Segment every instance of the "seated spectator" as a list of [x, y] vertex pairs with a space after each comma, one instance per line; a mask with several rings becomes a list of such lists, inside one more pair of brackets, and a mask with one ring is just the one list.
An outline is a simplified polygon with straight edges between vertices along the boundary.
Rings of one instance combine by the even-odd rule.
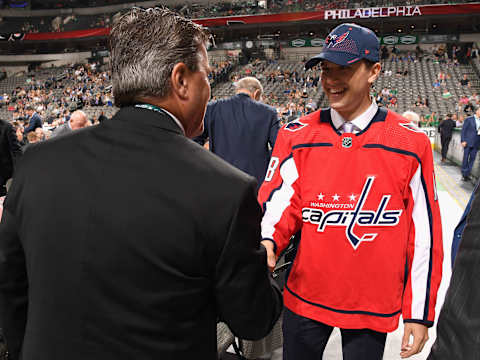
[[420, 107], [424, 106], [424, 102], [422, 100], [420, 95], [419, 95], [416, 100], [414, 104], [416, 107]]
[[37, 132], [30, 132], [27, 134], [27, 138], [28, 144], [31, 144], [36, 143], [40, 141], [36, 133]]
[[460, 83], [462, 86], [466, 86], [470, 88], [470, 82], [468, 78], [467, 79], [467, 74], [464, 74], [462, 80], [461, 78]]
[[475, 92], [473, 92], [471, 96], [470, 95], [469, 100], [472, 104], [477, 105], [479, 104], [480, 99], [479, 95]]
[[448, 99], [452, 97], [452, 95], [449, 91], [449, 90], [445, 88], [442, 93], [442, 98], [444, 99]]
[[465, 106], [463, 110], [466, 113], [470, 113], [475, 111], [475, 108], [473, 104], [469, 101], [468, 102]]
[[434, 110], [431, 114], [427, 114], [425, 117], [425, 126], [429, 127], [430, 126], [437, 126], [438, 118], [438, 117], [435, 111]]
[[393, 107], [397, 107], [397, 97], [393, 96], [392, 96], [390, 100], [390, 106]]

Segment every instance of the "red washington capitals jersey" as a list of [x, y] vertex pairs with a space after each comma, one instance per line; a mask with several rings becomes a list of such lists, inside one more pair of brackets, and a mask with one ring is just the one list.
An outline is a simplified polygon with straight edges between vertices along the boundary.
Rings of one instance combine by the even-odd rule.
[[333, 127], [329, 109], [318, 111], [284, 126], [279, 132], [265, 180], [259, 192], [259, 200], [263, 207], [262, 238], [274, 240], [277, 255], [284, 250], [293, 234], [301, 229], [301, 242], [284, 293], [285, 306], [299, 315], [341, 328], [352, 329], [368, 328], [376, 331], [387, 332], [397, 329], [400, 313], [406, 322], [417, 322], [429, 326], [433, 325], [437, 291], [441, 280], [443, 253], [441, 220], [436, 192], [432, 153], [429, 138], [399, 115], [380, 108], [366, 129], [356, 134], [341, 134]]

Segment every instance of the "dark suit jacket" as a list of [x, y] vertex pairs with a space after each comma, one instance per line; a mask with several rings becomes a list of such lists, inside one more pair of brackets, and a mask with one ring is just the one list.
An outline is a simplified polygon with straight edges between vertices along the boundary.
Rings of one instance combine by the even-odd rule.
[[41, 128], [43, 126], [41, 117], [36, 113], [33, 113], [33, 114], [30, 120], [29, 121], [29, 125], [24, 130], [25, 135], [29, 132], [33, 131], [37, 128], [39, 127]]
[[480, 280], [479, 274], [480, 264], [480, 189], [477, 185], [473, 195], [472, 208], [466, 220], [466, 225], [455, 261], [450, 283], [440, 315], [437, 326], [437, 338], [427, 360], [450, 360], [454, 359], [469, 360], [478, 360], [480, 353]]
[[0, 119], [0, 196], [4, 196], [6, 193], [5, 185], [7, 180], [12, 177], [14, 170], [16, 161], [22, 154], [21, 146], [18, 141], [13, 126], [9, 122]]
[[462, 127], [461, 136], [461, 141], [463, 142], [467, 142], [467, 146], [470, 147], [474, 147], [479, 148], [480, 146], [480, 137], [477, 133], [476, 122], [474, 116], [470, 116], [465, 119]]
[[256, 200], [254, 179], [231, 166], [185, 137], [169, 115], [145, 109], [129, 107], [121, 109], [110, 121], [49, 140], [27, 151], [18, 167], [11, 190], [5, 202], [0, 231], [0, 320], [13, 360], [49, 360], [216, 359], [216, 323], [218, 318], [227, 323], [235, 334], [243, 338], [257, 339], [266, 335], [278, 318], [281, 308], [281, 293], [271, 285], [266, 263], [266, 251], [260, 244], [261, 209]]
[[230, 98], [214, 101], [208, 104], [205, 119], [205, 129], [203, 135], [195, 140], [203, 145], [208, 137], [210, 141], [210, 150], [231, 164], [256, 178], [259, 187], [263, 182], [271, 155], [271, 149], [274, 145], [279, 127], [279, 121], [275, 109], [265, 104], [255, 101], [245, 94], [238, 94]]
[[456, 122], [450, 118], [446, 118], [439, 124], [438, 129], [441, 135], [441, 137], [447, 139], [452, 137], [452, 134], [453, 130], [456, 126]]

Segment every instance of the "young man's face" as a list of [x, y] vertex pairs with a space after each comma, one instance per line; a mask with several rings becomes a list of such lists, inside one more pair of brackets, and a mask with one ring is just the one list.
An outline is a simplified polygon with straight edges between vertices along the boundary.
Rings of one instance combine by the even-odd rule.
[[342, 66], [325, 60], [321, 64], [322, 73], [321, 80], [322, 86], [332, 108], [341, 114], [346, 120], [350, 120], [359, 115], [367, 109], [371, 102], [370, 97], [370, 88], [380, 72], [381, 66], [377, 63], [371, 67], [366, 65], [363, 60], [348, 66]]

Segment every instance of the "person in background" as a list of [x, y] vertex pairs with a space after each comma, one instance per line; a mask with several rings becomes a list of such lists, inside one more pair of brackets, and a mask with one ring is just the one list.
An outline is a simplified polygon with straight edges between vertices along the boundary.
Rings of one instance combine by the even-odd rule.
[[236, 94], [232, 97], [208, 103], [205, 119], [205, 125], [203, 135], [195, 139], [201, 146], [209, 139], [209, 150], [241, 170], [255, 177], [259, 188], [263, 181], [280, 124], [276, 110], [271, 106], [261, 103], [263, 88], [259, 80], [253, 77], [245, 77], [235, 82]]
[[62, 135], [68, 134], [75, 130], [77, 130], [88, 126], [89, 122], [85, 113], [81, 110], [75, 110], [71, 115], [69, 120], [55, 129], [51, 137], [56, 137]]
[[438, 127], [439, 132], [441, 137], [441, 162], [445, 162], [446, 160], [449, 146], [452, 136], [453, 129], [456, 127], [456, 122], [452, 119], [452, 114], [448, 114], [446, 118], [442, 120]]
[[480, 106], [475, 110], [475, 114], [466, 118], [463, 124], [461, 134], [461, 145], [463, 146], [464, 150], [461, 172], [462, 172], [462, 181], [468, 181], [471, 179], [470, 176], [476, 157], [478, 150], [480, 146]]
[[25, 109], [27, 111], [25, 111], [28, 116], [29, 120], [28, 126], [24, 129], [24, 134], [28, 134], [29, 132], [34, 131], [38, 128], [42, 128], [43, 127], [43, 123], [41, 118], [39, 114], [34, 110], [32, 106], [28, 105], [27, 105]]
[[411, 111], [406, 111], [401, 115], [415, 125], [418, 126], [419, 126], [420, 119], [419, 115], [415, 112]]
[[16, 136], [14, 127], [8, 122], [0, 118], [0, 197], [4, 196], [7, 192], [7, 181], [12, 178], [18, 160], [22, 154], [21, 146]]

